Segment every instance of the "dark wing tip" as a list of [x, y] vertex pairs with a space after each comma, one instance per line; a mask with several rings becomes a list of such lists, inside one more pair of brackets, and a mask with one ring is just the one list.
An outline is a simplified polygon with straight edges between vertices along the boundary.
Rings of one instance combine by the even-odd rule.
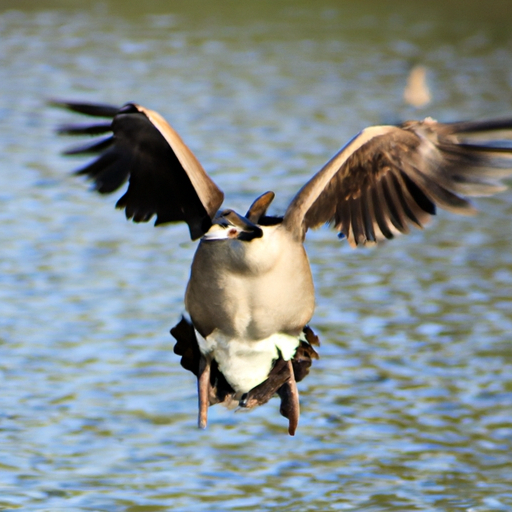
[[51, 106], [61, 108], [82, 114], [94, 117], [112, 118], [120, 111], [119, 107], [107, 104], [103, 104], [84, 102], [78, 102], [66, 101], [54, 99], [50, 99], [47, 103]]
[[473, 134], [479, 132], [479, 133], [507, 130], [512, 130], [512, 118], [502, 118], [500, 119], [491, 119], [476, 121], [465, 121], [450, 123], [446, 123], [445, 125], [452, 133], [460, 133]]
[[90, 126], [64, 126], [59, 133], [73, 135], [93, 135], [112, 131], [113, 135], [76, 148], [68, 149], [65, 154], [72, 155], [99, 154], [97, 158], [76, 172], [92, 181], [96, 191], [105, 194], [115, 191], [129, 179], [129, 186], [125, 193], [118, 201], [116, 207], [125, 209], [126, 217], [136, 222], [146, 222], [156, 215], [155, 225], [183, 221], [188, 224], [192, 239], [197, 239], [210, 229], [213, 218], [223, 200], [223, 194], [208, 176], [192, 153], [173, 129], [159, 114], [134, 103], [128, 103], [120, 108], [109, 105], [51, 100], [49, 104], [89, 116], [114, 118], [110, 124], [97, 124]]
[[86, 124], [67, 124], [59, 126], [56, 131], [58, 135], [75, 136], [79, 136], [88, 135], [90, 136], [101, 135], [112, 131], [111, 123]]
[[93, 143], [71, 148], [63, 152], [64, 155], [82, 155], [95, 154], [100, 153], [109, 148], [113, 143], [113, 137], [111, 136], [94, 142]]

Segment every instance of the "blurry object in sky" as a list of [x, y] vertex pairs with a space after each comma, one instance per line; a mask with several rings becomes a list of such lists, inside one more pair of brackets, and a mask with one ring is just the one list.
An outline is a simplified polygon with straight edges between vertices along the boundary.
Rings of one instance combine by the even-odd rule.
[[404, 90], [403, 98], [406, 103], [417, 108], [427, 105], [431, 100], [431, 95], [426, 81], [427, 69], [425, 66], [417, 65], [412, 68], [408, 77], [406, 86]]

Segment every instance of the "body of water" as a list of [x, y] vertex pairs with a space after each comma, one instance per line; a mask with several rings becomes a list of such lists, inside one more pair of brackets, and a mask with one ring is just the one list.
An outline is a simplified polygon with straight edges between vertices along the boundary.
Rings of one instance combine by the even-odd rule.
[[[509, 2], [339, 2], [334, 0], [269, 2], [50, 1], [3, 0], [0, 8], [0, 510], [149, 512], [228, 511], [512, 511], [512, 192], [476, 201], [480, 215], [460, 218], [442, 211], [429, 228], [371, 250], [352, 250], [328, 228], [310, 234], [307, 244], [317, 290], [317, 309], [311, 324], [322, 340], [321, 357], [300, 387], [302, 414], [297, 437], [289, 438], [276, 400], [246, 415], [213, 406], [207, 431], [196, 430], [196, 380], [181, 368], [168, 331], [179, 319], [194, 246], [185, 226], [132, 225], [114, 207], [116, 197], [98, 197], [68, 171], [83, 164], [58, 155], [71, 141], [57, 138], [53, 129], [73, 117], [45, 105], [49, 97], [121, 104], [132, 100], [164, 114], [229, 198], [225, 206], [244, 211], [256, 196], [270, 188], [277, 193], [273, 211], [281, 214], [299, 187], [364, 126], [430, 116], [444, 121], [512, 115], [512, 17]], [[411, 65], [425, 64], [432, 102], [419, 110], [404, 104], [402, 94]]]

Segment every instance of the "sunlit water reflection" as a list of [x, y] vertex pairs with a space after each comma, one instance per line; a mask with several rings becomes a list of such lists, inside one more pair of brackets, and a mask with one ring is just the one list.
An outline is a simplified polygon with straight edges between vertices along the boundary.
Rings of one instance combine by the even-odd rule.
[[[511, 38], [504, 17], [471, 1], [455, 23], [452, 3], [419, 12], [390, 13], [375, 2], [364, 11], [326, 1], [282, 6], [228, 4], [231, 11], [221, 14], [218, 2], [169, 8], [154, 1], [143, 16], [137, 3], [108, 3], [69, 11], [19, 4], [0, 11], [0, 247], [0, 372], [0, 509], [101, 511], [218, 510], [466, 510], [474, 512], [512, 509], [512, 351], [509, 340], [512, 329], [512, 194], [477, 201], [482, 214], [473, 219], [441, 214], [429, 231], [417, 232], [373, 251], [352, 251], [327, 229], [312, 233], [307, 244], [317, 288], [317, 310], [312, 324], [322, 337], [321, 359], [301, 387], [302, 417], [297, 438], [288, 438], [276, 401], [247, 415], [212, 407], [207, 431], [195, 430], [195, 380], [180, 368], [168, 332], [183, 310], [182, 298], [194, 248], [182, 226], [155, 229], [127, 223], [113, 208], [115, 199], [96, 197], [67, 172], [75, 164], [57, 156], [67, 143], [54, 137], [53, 127], [71, 118], [43, 105], [51, 97], [122, 103], [131, 99], [164, 113], [226, 193], [229, 206], [243, 211], [256, 195], [270, 188], [277, 192], [277, 211], [282, 211], [293, 194], [342, 144], [363, 126], [430, 114], [442, 120], [510, 114]], [[410, 63], [418, 61], [428, 65], [433, 101], [428, 109], [417, 111], [403, 105], [401, 96]]]

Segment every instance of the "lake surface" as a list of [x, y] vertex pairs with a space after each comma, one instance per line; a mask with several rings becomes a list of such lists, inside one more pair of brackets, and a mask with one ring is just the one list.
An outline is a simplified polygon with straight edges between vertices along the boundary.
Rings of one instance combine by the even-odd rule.
[[[226, 206], [244, 211], [256, 196], [270, 188], [277, 193], [274, 212], [282, 212], [298, 188], [353, 135], [366, 125], [429, 116], [445, 121], [512, 115], [512, 10], [508, 1], [424, 2], [355, 2], [318, 1], [274, 2], [55, 1], [1, 0], [0, 9], [0, 510], [145, 512], [180, 511], [512, 511], [512, 191], [476, 202], [481, 214], [466, 219], [442, 211], [429, 228], [371, 250], [353, 251], [328, 228], [310, 234], [307, 245], [317, 289], [317, 310], [311, 324], [322, 338], [321, 357], [300, 387], [302, 414], [297, 437], [289, 438], [276, 400], [246, 415], [212, 407], [207, 431], [196, 430], [196, 380], [181, 368], [168, 332], [183, 312], [183, 296], [194, 248], [184, 226], [132, 225], [114, 207], [116, 197], [98, 197], [68, 172], [84, 162], [58, 156], [73, 141], [56, 138], [53, 128], [74, 118], [45, 104], [49, 97], [123, 104], [132, 100], [164, 114], [227, 195]], [[411, 65], [425, 64], [433, 102], [421, 110], [405, 105], [401, 96]]]

